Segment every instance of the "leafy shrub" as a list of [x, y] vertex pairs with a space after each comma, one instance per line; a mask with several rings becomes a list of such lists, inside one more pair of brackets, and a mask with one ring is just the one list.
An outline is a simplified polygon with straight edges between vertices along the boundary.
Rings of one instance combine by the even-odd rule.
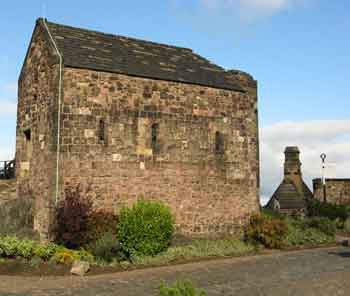
[[218, 257], [231, 256], [236, 256], [252, 252], [256, 249], [252, 244], [248, 244], [240, 239], [236, 238], [227, 238], [223, 239], [214, 239], [216, 240], [199, 239], [192, 241], [190, 245], [174, 246], [170, 246], [167, 250], [156, 256], [133, 256], [133, 263], [137, 265], [164, 265], [173, 262], [181, 262], [185, 260], [190, 260], [198, 258]]
[[74, 251], [64, 248], [62, 248], [55, 253], [51, 259], [55, 261], [60, 264], [64, 264], [67, 265], [71, 264], [76, 260], [78, 259]]
[[306, 223], [308, 227], [314, 228], [318, 229], [327, 235], [332, 236], [334, 236], [336, 231], [336, 227], [334, 222], [329, 219], [325, 217], [313, 217], [311, 218], [306, 220]]
[[49, 243], [45, 244], [38, 244], [34, 249], [34, 255], [46, 261], [50, 259], [58, 250], [60, 247], [57, 245], [53, 243]]
[[346, 207], [346, 206], [320, 202], [319, 200], [315, 199], [309, 199], [307, 203], [307, 206], [308, 216], [313, 217], [317, 216], [318, 217], [325, 217], [331, 220], [334, 220], [338, 218], [343, 221], [345, 221], [348, 217], [348, 211]]
[[15, 236], [5, 236], [0, 238], [0, 254], [1, 256], [10, 257], [14, 257], [16, 256], [18, 251], [19, 241], [17, 237]]
[[150, 202], [140, 199], [134, 204], [132, 208], [123, 208], [120, 213], [117, 231], [119, 240], [121, 244], [121, 250], [125, 256], [129, 257], [133, 255], [148, 255], [153, 256], [165, 250], [169, 246], [174, 230], [173, 219], [169, 208], [160, 202]]
[[55, 253], [54, 254], [51, 258], [51, 260], [56, 262], [60, 264], [64, 264], [67, 265], [71, 264], [75, 261], [87, 261], [91, 262], [93, 260], [93, 256], [90, 253], [83, 249], [76, 250], [68, 249], [64, 247], [59, 246]]
[[348, 218], [345, 222], [344, 221], [343, 230], [346, 235], [350, 235], [350, 218]]
[[188, 280], [180, 280], [175, 282], [172, 286], [166, 286], [163, 282], [161, 285], [159, 289], [159, 295], [162, 296], [206, 296], [207, 294], [202, 290], [197, 290], [194, 286], [192, 282]]
[[0, 256], [12, 258], [13, 257], [21, 257], [29, 260], [35, 258], [46, 261], [53, 259], [60, 263], [69, 263], [73, 260], [79, 260], [92, 261], [93, 257], [90, 253], [83, 249], [75, 250], [69, 250], [62, 246], [57, 245], [53, 243], [42, 244], [28, 239], [21, 240], [14, 236], [5, 236], [0, 238]]
[[108, 262], [111, 262], [114, 258], [118, 256], [120, 248], [120, 246], [119, 242], [114, 234], [110, 232], [106, 232], [98, 239], [94, 242], [88, 245], [88, 249], [96, 258], [104, 260]]
[[285, 218], [285, 214], [273, 210], [268, 208], [263, 208], [262, 210], [262, 214], [265, 216], [270, 218], [283, 219]]
[[246, 229], [245, 234], [246, 239], [253, 242], [262, 244], [268, 248], [282, 248], [286, 237], [288, 233], [288, 227], [286, 221], [281, 219], [272, 218], [262, 215], [258, 215], [251, 218], [250, 223]]
[[34, 253], [36, 243], [33, 241], [26, 239], [22, 240], [19, 240], [18, 242], [17, 251], [17, 255], [27, 259], [33, 258], [32, 257]]
[[93, 211], [89, 214], [88, 221], [87, 232], [88, 232], [87, 236], [88, 236], [90, 242], [93, 241], [97, 241], [103, 235], [107, 233], [113, 234], [115, 238], [117, 234], [117, 225], [118, 219], [116, 215], [110, 212], [108, 212], [101, 210], [97, 210], [99, 211]]
[[[24, 239], [22, 240], [15, 236], [4, 236], [0, 238], [0, 256], [9, 257], [14, 257], [18, 256], [23, 258], [28, 259], [32, 258], [33, 256], [37, 256], [43, 259], [48, 259], [53, 253], [52, 251], [50, 255], [45, 255], [48, 251], [47, 246], [43, 244], [39, 244], [38, 242], [32, 240]], [[57, 247], [56, 245], [52, 244], [53, 245]]]
[[316, 246], [326, 244], [334, 243], [335, 239], [334, 236], [327, 235], [319, 229], [308, 226], [308, 222], [300, 220], [288, 219], [288, 227], [289, 231], [285, 241], [286, 246], [294, 247], [297, 246]]
[[117, 216], [112, 213], [100, 210], [98, 211], [93, 210], [92, 202], [90, 198], [88, 198], [89, 190], [84, 192], [79, 184], [75, 187], [67, 187], [65, 190], [65, 198], [59, 205], [57, 212], [57, 217], [56, 240], [59, 243], [71, 249], [77, 249], [87, 244], [92, 241], [96, 241], [103, 233], [110, 232], [116, 235], [117, 221]]
[[61, 201], [58, 207], [56, 221], [57, 221], [56, 236], [56, 241], [69, 248], [76, 249], [88, 243], [89, 240], [88, 229], [89, 216], [92, 211], [92, 201], [83, 196], [82, 186], [78, 185], [75, 187], [66, 187], [65, 192], [65, 199]]

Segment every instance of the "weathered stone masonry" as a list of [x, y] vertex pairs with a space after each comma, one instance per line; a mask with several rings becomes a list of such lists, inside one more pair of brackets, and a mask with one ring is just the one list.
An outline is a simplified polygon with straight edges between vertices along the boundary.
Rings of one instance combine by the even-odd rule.
[[[331, 178], [326, 180], [326, 198], [327, 202], [338, 204], [342, 204], [349, 205], [350, 203], [350, 179], [337, 179]], [[322, 179], [318, 178], [313, 180], [313, 185], [314, 197], [322, 201], [324, 200], [323, 191]]]
[[[73, 186], [78, 183], [93, 188], [95, 207], [118, 212], [122, 206], [131, 204], [140, 196], [150, 199], [162, 200], [170, 206], [175, 216], [178, 231], [184, 234], [214, 234], [232, 232], [247, 221], [250, 216], [258, 211], [259, 178], [257, 96], [256, 82], [247, 74], [237, 71], [225, 72], [225, 79], [231, 80], [239, 86], [236, 90], [229, 87], [217, 87], [212, 83], [197, 85], [191, 75], [183, 81], [133, 75], [87, 67], [71, 67], [66, 60], [63, 73], [63, 98], [61, 112], [59, 190], [62, 199], [65, 186]], [[33, 39], [20, 81], [18, 121], [17, 132], [18, 186], [20, 195], [27, 196], [30, 191], [36, 202], [35, 228], [45, 237], [49, 235], [54, 205], [57, 123], [58, 67], [53, 48], [44, 34], [40, 32], [40, 22]], [[49, 23], [59, 44], [60, 38], [58, 25]], [[191, 51], [169, 47], [162, 50], [181, 51], [181, 55], [193, 55]], [[74, 31], [81, 40], [83, 36], [80, 31]], [[203, 69], [207, 61], [198, 60]], [[211, 72], [223, 72], [219, 67]], [[136, 53], [143, 47], [138, 43]], [[28, 148], [28, 129], [31, 135]], [[128, 41], [128, 48], [135, 45]], [[172, 67], [169, 62], [166, 72]], [[36, 75], [41, 75], [37, 81]]]
[[33, 35], [18, 83], [18, 102], [17, 121], [16, 144], [17, 190], [18, 198], [34, 199], [35, 217], [35, 227], [43, 236], [47, 236], [52, 217], [52, 211], [54, 206], [53, 201], [55, 186], [55, 161], [57, 136], [57, 109], [58, 81], [58, 60], [50, 43], [46, 42], [48, 37], [42, 26], [36, 26]]

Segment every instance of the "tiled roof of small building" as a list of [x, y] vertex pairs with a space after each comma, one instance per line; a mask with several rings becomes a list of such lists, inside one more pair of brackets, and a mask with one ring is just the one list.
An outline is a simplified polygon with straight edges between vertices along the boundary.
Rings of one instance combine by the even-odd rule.
[[298, 190], [296, 186], [292, 180], [284, 179], [271, 198], [266, 207], [273, 208], [273, 202], [275, 199], [279, 202], [281, 210], [286, 209], [290, 210], [293, 209], [300, 209], [305, 208], [306, 204], [306, 200], [312, 198], [313, 194], [304, 182], [302, 181], [301, 187], [302, 193], [298, 192]]
[[[142, 77], [172, 81], [196, 84], [231, 90], [243, 91], [237, 79], [229, 72], [193, 52], [191, 49], [178, 47], [109, 34], [62, 25], [46, 21], [50, 31], [58, 46], [66, 66], [118, 73]], [[38, 22], [39, 24], [44, 21], [39, 18]]]

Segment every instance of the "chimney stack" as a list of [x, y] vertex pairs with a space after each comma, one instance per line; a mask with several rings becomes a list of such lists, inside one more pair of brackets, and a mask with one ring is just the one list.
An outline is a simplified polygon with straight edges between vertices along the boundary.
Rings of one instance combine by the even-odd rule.
[[301, 178], [302, 176], [301, 170], [300, 153], [298, 147], [294, 146], [290, 146], [286, 148], [284, 152], [285, 156], [284, 171], [284, 176], [288, 178], [292, 178], [297, 176]]

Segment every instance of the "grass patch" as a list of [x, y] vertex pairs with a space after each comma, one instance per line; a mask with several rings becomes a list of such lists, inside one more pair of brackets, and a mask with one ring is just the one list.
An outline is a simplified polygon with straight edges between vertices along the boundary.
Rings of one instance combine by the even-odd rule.
[[170, 247], [164, 252], [154, 257], [150, 256], [135, 256], [131, 258], [134, 265], [138, 265], [147, 266], [164, 265], [175, 262], [180, 262], [194, 260], [201, 258], [217, 257], [236, 256], [243, 255], [255, 251], [256, 249], [253, 245], [246, 243], [241, 240], [232, 238], [226, 238], [228, 239], [212, 240], [194, 240], [191, 245], [181, 246], [174, 246]]
[[311, 227], [305, 227], [305, 221], [300, 221], [293, 219], [287, 218], [289, 231], [285, 242], [286, 247], [290, 247], [303, 246], [307, 247], [310, 246], [318, 246], [331, 244], [335, 243], [335, 236], [327, 234], [319, 229]]

